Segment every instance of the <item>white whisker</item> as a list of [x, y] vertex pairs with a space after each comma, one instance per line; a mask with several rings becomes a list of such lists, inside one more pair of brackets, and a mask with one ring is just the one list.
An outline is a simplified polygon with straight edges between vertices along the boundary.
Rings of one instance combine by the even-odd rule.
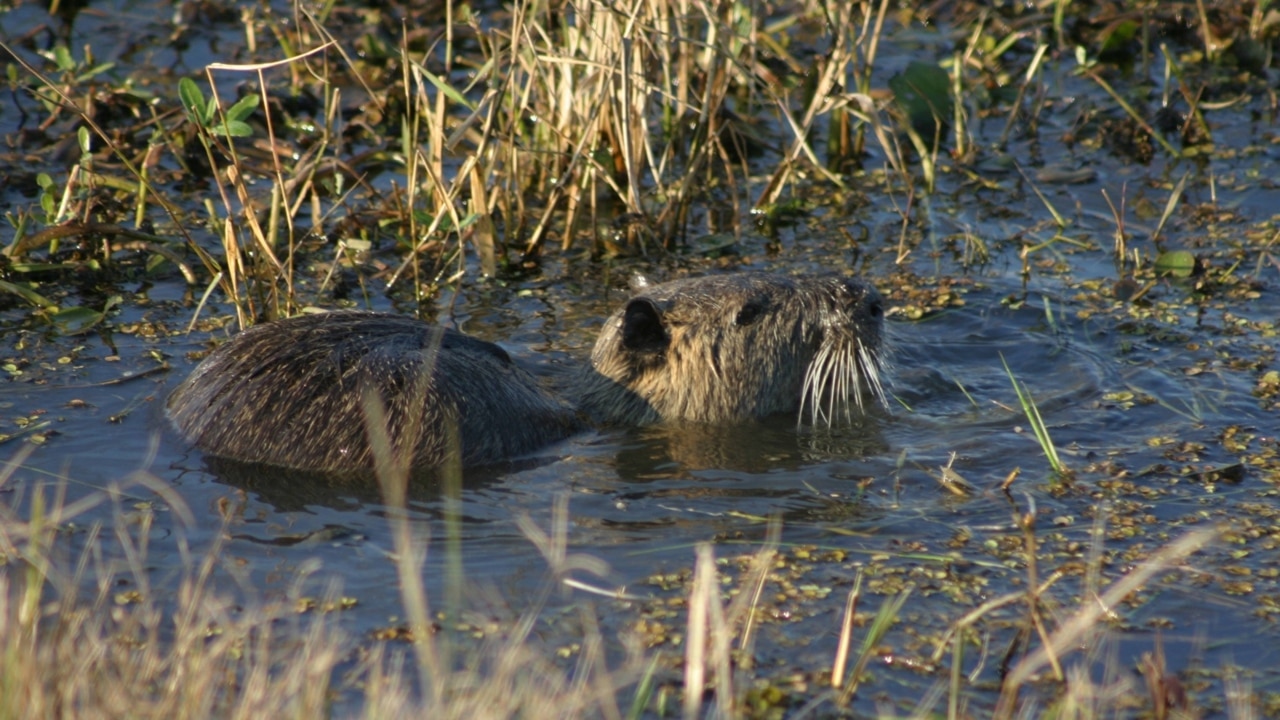
[[855, 337], [845, 342], [833, 341], [823, 343], [816, 352], [806, 371], [802, 385], [797, 425], [803, 424], [807, 406], [810, 423], [815, 426], [821, 424], [832, 426], [841, 415], [847, 423], [853, 422], [855, 411], [862, 413], [867, 410], [863, 394], [873, 395], [883, 406], [888, 407], [887, 396], [883, 385], [881, 359], [874, 349]]
[[881, 377], [881, 364], [878, 356], [859, 341], [858, 346], [858, 357], [862, 370], [868, 381], [868, 388], [886, 409], [889, 405]]

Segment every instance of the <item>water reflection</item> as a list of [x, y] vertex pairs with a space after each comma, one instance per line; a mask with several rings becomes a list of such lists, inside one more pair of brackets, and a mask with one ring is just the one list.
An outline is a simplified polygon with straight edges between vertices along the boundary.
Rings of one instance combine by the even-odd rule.
[[796, 421], [788, 416], [777, 416], [758, 423], [723, 425], [705, 425], [683, 424], [632, 429], [622, 434], [615, 465], [619, 477], [625, 481], [643, 483], [657, 478], [692, 477], [698, 471], [717, 469], [741, 473], [761, 473], [793, 469], [841, 458], [859, 458], [884, 452], [887, 448], [880, 429], [882, 418], [869, 414], [850, 423], [831, 427], [798, 427]]
[[[204, 459], [205, 469], [219, 481], [252, 494], [261, 501], [271, 505], [278, 512], [299, 512], [315, 506], [341, 511], [357, 511], [369, 506], [383, 505], [383, 490], [376, 475], [371, 471], [328, 473], [292, 469], [209, 456]], [[460, 482], [465, 482], [466, 491], [477, 493], [500, 483], [508, 475], [554, 462], [554, 458], [538, 457], [526, 460], [468, 469], [464, 480], [451, 479], [436, 469], [417, 470], [411, 473], [406, 486], [406, 504], [430, 517], [443, 500], [459, 495]], [[461, 519], [465, 522], [469, 519], [464, 515]]]

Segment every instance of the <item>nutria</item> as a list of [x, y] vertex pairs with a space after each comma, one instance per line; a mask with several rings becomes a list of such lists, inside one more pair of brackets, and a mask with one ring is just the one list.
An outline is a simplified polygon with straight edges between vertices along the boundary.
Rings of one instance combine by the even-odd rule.
[[673, 281], [644, 289], [606, 322], [591, 353], [593, 371], [585, 380], [579, 404], [599, 421], [631, 426], [678, 420], [703, 423], [743, 422], [781, 413], [807, 413], [813, 422], [829, 424], [839, 416], [849, 417], [852, 403], [860, 412], [867, 392], [884, 401], [880, 377], [882, 362], [883, 300], [874, 288], [857, 280], [832, 275], [799, 278], [759, 273], [741, 273]]
[[492, 463], [531, 452], [579, 430], [578, 413], [540, 386], [497, 345], [410, 318], [378, 313], [335, 312], [299, 316], [250, 328], [212, 352], [172, 394], [168, 402], [169, 417], [183, 435], [206, 453], [235, 460], [307, 470], [340, 471], [373, 467], [374, 459], [366, 435], [363, 394], [374, 389], [386, 409], [387, 433], [396, 453], [408, 453], [413, 467], [440, 466], [460, 444], [458, 458], [464, 466]]
[[639, 425], [661, 422], [727, 423], [748, 421], [779, 413], [795, 413], [826, 425], [863, 407], [865, 393], [885, 401], [881, 386], [883, 310], [880, 294], [861, 281], [835, 276], [793, 278], [756, 272], [672, 281], [643, 289], [605, 323], [591, 356], [591, 363], [563, 394], [572, 398], [572, 405], [549, 392], [496, 345], [412, 319], [383, 314], [343, 312], [297, 317], [248, 329], [214, 351], [170, 397], [167, 410], [178, 431], [206, 453], [231, 459], [309, 470], [340, 471], [371, 467], [374, 459], [366, 436], [363, 397], [372, 389], [386, 407], [391, 445], [417, 468], [443, 465], [452, 456], [465, 465], [483, 465], [527, 454], [582, 429], [586, 423]]

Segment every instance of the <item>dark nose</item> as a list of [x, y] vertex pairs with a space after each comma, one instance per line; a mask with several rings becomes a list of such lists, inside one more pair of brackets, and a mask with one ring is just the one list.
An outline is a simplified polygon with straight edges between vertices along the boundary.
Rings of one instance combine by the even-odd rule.
[[845, 290], [849, 298], [849, 306], [856, 316], [867, 318], [874, 322], [880, 322], [884, 316], [884, 301], [880, 293], [871, 285], [848, 278], [845, 282]]

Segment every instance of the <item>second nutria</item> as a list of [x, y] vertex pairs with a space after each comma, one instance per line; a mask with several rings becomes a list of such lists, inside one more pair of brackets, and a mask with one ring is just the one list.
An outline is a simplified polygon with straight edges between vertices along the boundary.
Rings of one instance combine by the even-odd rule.
[[453, 455], [464, 465], [482, 465], [529, 453], [581, 429], [576, 411], [544, 389], [497, 345], [410, 318], [381, 313], [337, 312], [303, 315], [250, 328], [213, 351], [169, 397], [168, 416], [183, 435], [204, 452], [234, 460], [307, 470], [343, 471], [373, 467], [374, 457], [368, 438], [363, 395], [372, 391], [386, 409], [386, 436], [393, 451], [416, 467], [439, 466]]
[[372, 393], [386, 409], [386, 432], [391, 448], [414, 467], [440, 466], [453, 457], [465, 465], [487, 464], [526, 454], [580, 430], [586, 423], [642, 425], [663, 422], [726, 423], [748, 421], [779, 413], [796, 413], [826, 425], [861, 408], [867, 393], [881, 399], [883, 302], [874, 288], [857, 280], [833, 276], [795, 278], [761, 273], [743, 273], [672, 281], [640, 290], [602, 329], [587, 368], [565, 393], [572, 403], [551, 394], [496, 345], [409, 318], [373, 313], [343, 312], [301, 316], [250, 328], [212, 352], [169, 397], [168, 416], [185, 437], [209, 455], [306, 470], [347, 471], [373, 466], [363, 398]]

